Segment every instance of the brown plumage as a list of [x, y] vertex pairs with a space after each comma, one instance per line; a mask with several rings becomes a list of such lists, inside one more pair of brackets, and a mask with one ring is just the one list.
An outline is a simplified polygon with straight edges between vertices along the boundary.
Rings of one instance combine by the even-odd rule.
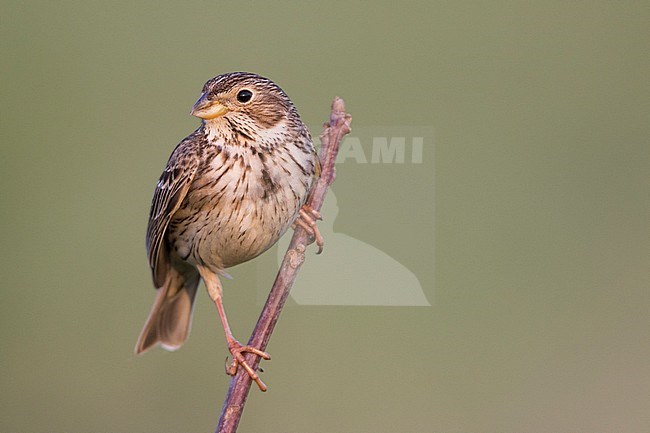
[[234, 374], [239, 363], [256, 379], [256, 375], [243, 361], [242, 352], [248, 351], [267, 358], [267, 354], [254, 348], [242, 346], [232, 337], [221, 301], [222, 291], [218, 275], [226, 275], [225, 269], [254, 258], [272, 246], [296, 219], [320, 170], [310, 134], [287, 95], [273, 81], [251, 73], [236, 72], [217, 76], [206, 83], [191, 113], [203, 119], [201, 126], [175, 148], [159, 180], [154, 193], [147, 231], [146, 243], [154, 284], [158, 291], [153, 308], [138, 340], [135, 350], [138, 354], [157, 344], [169, 350], [178, 349], [187, 339], [190, 329], [193, 303], [199, 280], [203, 279], [211, 298], [217, 306], [226, 334], [228, 345], [234, 359], [229, 373]]

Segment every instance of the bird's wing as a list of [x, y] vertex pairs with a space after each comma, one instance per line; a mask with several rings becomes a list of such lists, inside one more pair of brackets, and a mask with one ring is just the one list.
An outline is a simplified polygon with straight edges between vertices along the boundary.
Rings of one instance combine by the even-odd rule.
[[167, 248], [164, 241], [166, 230], [174, 214], [178, 210], [190, 187], [200, 163], [200, 157], [197, 134], [192, 134], [180, 143], [173, 152], [156, 186], [152, 201], [146, 237], [146, 243], [148, 258], [152, 273], [155, 287], [161, 287], [165, 284], [169, 263]]

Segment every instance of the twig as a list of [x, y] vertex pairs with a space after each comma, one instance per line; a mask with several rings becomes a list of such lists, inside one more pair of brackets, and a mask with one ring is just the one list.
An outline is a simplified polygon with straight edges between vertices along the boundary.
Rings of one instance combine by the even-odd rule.
[[[310, 242], [309, 235], [301, 228], [297, 227], [291, 241], [266, 302], [248, 344], [261, 350], [265, 350], [269, 341], [274, 328], [298, 272], [304, 260], [306, 247]], [[320, 137], [322, 145], [320, 151], [321, 175], [316, 185], [312, 190], [307, 203], [312, 209], [319, 211], [323, 203], [326, 192], [335, 178], [335, 170], [334, 166], [340, 143], [344, 135], [350, 132], [351, 115], [345, 113], [345, 108], [343, 100], [337, 97], [333, 100], [329, 123], [324, 124], [324, 129]], [[222, 409], [216, 433], [235, 433], [241, 417], [252, 381], [249, 375], [243, 369], [239, 369], [237, 373], [231, 380], [227, 395]], [[257, 370], [260, 360], [256, 355], [248, 354], [246, 360], [253, 370]]]

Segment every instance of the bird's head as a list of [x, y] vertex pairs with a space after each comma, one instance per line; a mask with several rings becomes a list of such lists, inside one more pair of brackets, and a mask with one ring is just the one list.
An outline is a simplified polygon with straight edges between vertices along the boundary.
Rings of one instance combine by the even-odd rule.
[[281, 88], [270, 80], [255, 74], [244, 72], [234, 72], [217, 76], [205, 83], [200, 97], [192, 109], [191, 114], [202, 119], [206, 122], [217, 121], [224, 118], [234, 126], [246, 129], [261, 130], [272, 128], [284, 119], [297, 117], [297, 113], [291, 101]]

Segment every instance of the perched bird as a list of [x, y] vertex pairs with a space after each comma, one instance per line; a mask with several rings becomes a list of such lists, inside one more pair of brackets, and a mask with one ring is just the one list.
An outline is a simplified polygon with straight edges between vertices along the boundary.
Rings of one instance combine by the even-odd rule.
[[186, 340], [190, 330], [193, 305], [200, 278], [204, 281], [209, 295], [217, 307], [233, 362], [227, 372], [233, 376], [240, 364], [264, 391], [264, 384], [245, 361], [242, 352], [250, 352], [268, 360], [270, 355], [253, 347], [241, 345], [232, 335], [224, 309], [219, 276], [228, 276], [225, 269], [252, 259], [271, 247], [294, 222], [305, 228], [322, 248], [322, 240], [313, 221], [321, 216], [305, 205], [311, 186], [320, 174], [318, 158], [309, 133], [292, 102], [282, 89], [269, 79], [251, 73], [235, 72], [217, 76], [205, 84], [200, 97], [190, 113], [202, 119], [201, 126], [176, 146], [156, 186], [152, 201], [146, 237], [148, 257], [157, 293], [153, 307], [137, 342], [135, 352], [140, 354], [158, 343], [167, 350], [177, 350]]

